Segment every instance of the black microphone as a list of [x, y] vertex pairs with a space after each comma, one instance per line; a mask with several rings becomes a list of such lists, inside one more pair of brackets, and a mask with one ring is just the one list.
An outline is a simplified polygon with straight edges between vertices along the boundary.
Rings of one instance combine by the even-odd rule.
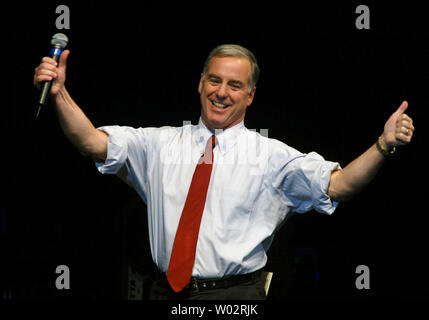
[[[51, 45], [53, 45], [53, 49], [52, 47], [50, 54], [52, 59], [53, 58], [58, 64], [60, 56], [64, 48], [67, 46], [68, 42], [68, 38], [65, 34], [60, 33], [54, 34], [51, 39]], [[40, 111], [42, 106], [45, 106], [47, 102], [47, 97], [52, 85], [52, 80], [50, 81], [44, 81], [43, 83], [39, 101], [39, 106], [38, 111], [36, 117], [38, 117]]]

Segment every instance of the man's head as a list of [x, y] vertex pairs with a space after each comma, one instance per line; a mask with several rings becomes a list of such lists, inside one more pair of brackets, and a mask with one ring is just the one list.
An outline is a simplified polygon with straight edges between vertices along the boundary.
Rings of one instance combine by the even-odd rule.
[[247, 49], [238, 45], [228, 45], [219, 46], [212, 50], [205, 62], [198, 89], [200, 94], [201, 106], [201, 116], [203, 121], [206, 126], [212, 129], [226, 129], [235, 125], [244, 119], [246, 108], [252, 103], [256, 89], [256, 85], [259, 75], [259, 68], [255, 56]]

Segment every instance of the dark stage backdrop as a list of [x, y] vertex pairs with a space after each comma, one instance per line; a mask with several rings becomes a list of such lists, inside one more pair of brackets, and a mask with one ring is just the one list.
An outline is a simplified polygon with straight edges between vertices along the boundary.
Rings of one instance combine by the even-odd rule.
[[[80, 155], [64, 137], [51, 107], [44, 108], [36, 121], [38, 91], [32, 85], [33, 70], [50, 50], [50, 36], [61, 30], [70, 38], [66, 85], [72, 96], [96, 126], [117, 124], [137, 127], [170, 125], [181, 126], [186, 119], [197, 123], [200, 111], [197, 87], [204, 60], [211, 49], [222, 43], [238, 43], [252, 50], [258, 58], [261, 74], [254, 102], [247, 112], [245, 123], [249, 129], [268, 129], [269, 137], [278, 139], [303, 152], [316, 151], [329, 160], [340, 162], [343, 167], [373, 144], [381, 133], [385, 122], [405, 99], [410, 103], [408, 112], [417, 127], [413, 141], [387, 161], [371, 185], [350, 201], [339, 205], [333, 216], [327, 216], [314, 212], [293, 216], [278, 232], [270, 252], [266, 270], [275, 272], [268, 299], [346, 298], [354, 299], [427, 297], [429, 293], [427, 246], [427, 147], [429, 23], [422, 8], [390, 4], [368, 5], [370, 10], [370, 30], [358, 30], [355, 25], [357, 3], [289, 5], [249, 4], [233, 8], [230, 3], [214, 3], [211, 7], [123, 2], [58, 2], [49, 4], [12, 6], [3, 9], [2, 49], [7, 55], [2, 62], [2, 78], [6, 80], [0, 111], [1, 136], [0, 261], [0, 299], [127, 299], [127, 267], [143, 275], [152, 269], [146, 226], [146, 207], [134, 192], [117, 178], [99, 174], [91, 160]], [[55, 267], [66, 264], [70, 270], [70, 290], [56, 290]], [[70, 29], [57, 30], [55, 9], [61, 3], [70, 7]], [[367, 265], [370, 271], [370, 289], [358, 290], [355, 285], [358, 265]]]

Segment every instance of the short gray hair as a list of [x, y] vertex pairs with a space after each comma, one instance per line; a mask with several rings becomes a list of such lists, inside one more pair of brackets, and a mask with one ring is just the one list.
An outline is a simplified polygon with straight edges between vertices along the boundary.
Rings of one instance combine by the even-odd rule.
[[239, 45], [233, 44], [224, 44], [219, 46], [218, 46], [212, 50], [205, 61], [203, 70], [202, 77], [204, 77], [208, 70], [211, 60], [216, 57], [226, 57], [230, 56], [235, 57], [245, 57], [250, 61], [251, 65], [251, 73], [249, 81], [249, 94], [256, 85], [259, 78], [260, 70], [256, 58], [253, 53], [249, 50]]

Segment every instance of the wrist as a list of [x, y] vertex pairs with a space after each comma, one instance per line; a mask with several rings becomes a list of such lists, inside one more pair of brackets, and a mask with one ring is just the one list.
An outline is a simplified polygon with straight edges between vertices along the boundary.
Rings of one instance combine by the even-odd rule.
[[396, 147], [392, 146], [389, 146], [386, 142], [383, 135], [382, 135], [377, 139], [376, 146], [377, 148], [380, 153], [387, 157], [388, 156], [392, 155], [396, 150]]
[[66, 86], [62, 86], [55, 94], [50, 93], [50, 100], [51, 98], [52, 102], [57, 103], [61, 101], [61, 100], [65, 100], [68, 94], [67, 95], [67, 91], [65, 87]]
[[386, 142], [385, 137], [384, 139], [384, 135], [381, 135], [378, 139], [378, 141], [380, 145], [380, 146], [383, 150], [390, 151], [388, 150], [392, 149]]

